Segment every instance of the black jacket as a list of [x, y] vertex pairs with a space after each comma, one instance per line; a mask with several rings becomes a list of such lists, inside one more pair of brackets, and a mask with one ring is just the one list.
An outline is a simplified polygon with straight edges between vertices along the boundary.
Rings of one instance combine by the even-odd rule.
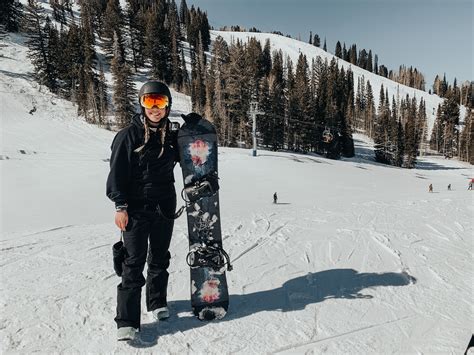
[[118, 132], [113, 140], [111, 148], [110, 171], [106, 186], [106, 194], [118, 207], [127, 204], [131, 207], [140, 207], [146, 204], [152, 204], [175, 195], [173, 169], [178, 160], [177, 139], [177, 132], [171, 132], [169, 119], [165, 119], [161, 126], [167, 130], [163, 147], [161, 141], [161, 133], [150, 131], [150, 138], [144, 147], [144, 133], [143, 116], [138, 114], [133, 117], [131, 124]]

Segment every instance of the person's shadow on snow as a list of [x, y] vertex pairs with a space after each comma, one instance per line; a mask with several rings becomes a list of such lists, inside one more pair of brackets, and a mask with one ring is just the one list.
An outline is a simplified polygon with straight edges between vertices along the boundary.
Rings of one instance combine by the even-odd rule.
[[[327, 299], [369, 299], [374, 297], [363, 293], [363, 289], [386, 286], [404, 286], [416, 283], [416, 279], [405, 272], [399, 273], [360, 273], [352, 269], [333, 269], [304, 275], [287, 281], [280, 288], [246, 294], [230, 294], [230, 303], [228, 313], [220, 322], [230, 321], [263, 311], [276, 311], [287, 312], [304, 309], [307, 305], [321, 302]], [[209, 322], [201, 321], [190, 313], [190, 300], [169, 301], [169, 306], [173, 316], [167, 321], [159, 323], [142, 324], [139, 339], [129, 345], [140, 348], [154, 346], [160, 336], [181, 332], [194, 328], [204, 326]], [[177, 317], [176, 314], [189, 312], [189, 316]]]

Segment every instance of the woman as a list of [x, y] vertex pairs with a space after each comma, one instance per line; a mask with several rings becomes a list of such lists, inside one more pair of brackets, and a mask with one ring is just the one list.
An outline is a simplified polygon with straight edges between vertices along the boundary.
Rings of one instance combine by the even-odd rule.
[[[110, 171], [107, 182], [107, 196], [116, 204], [115, 223], [122, 232], [127, 255], [123, 263], [122, 281], [117, 288], [117, 314], [115, 318], [118, 327], [117, 340], [133, 340], [140, 327], [141, 288], [146, 284], [146, 300], [147, 310], [153, 313], [153, 317], [157, 320], [168, 318], [167, 298], [168, 269], [170, 258], [169, 247], [173, 229], [173, 218], [176, 207], [176, 198], [173, 169], [178, 159], [176, 140], [176, 132], [172, 132], [169, 117], [172, 101], [170, 90], [164, 83], [157, 81], [148, 81], [140, 88], [139, 99], [142, 113], [134, 116], [130, 125], [118, 132], [113, 141], [110, 163]], [[144, 263], [148, 263], [147, 279], [143, 277]]]

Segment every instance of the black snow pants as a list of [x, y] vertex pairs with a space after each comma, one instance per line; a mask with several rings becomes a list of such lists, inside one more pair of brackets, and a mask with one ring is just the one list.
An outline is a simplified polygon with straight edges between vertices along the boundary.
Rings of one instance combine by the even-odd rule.
[[[150, 311], [167, 305], [167, 287], [169, 274], [167, 270], [170, 263], [170, 254], [169, 249], [174, 223], [172, 219], [176, 209], [176, 195], [170, 198], [158, 202], [162, 215], [156, 213], [156, 203], [137, 207], [129, 208], [129, 219], [124, 236], [124, 245], [128, 254], [123, 263], [122, 281], [117, 287], [117, 314], [115, 318], [118, 328], [125, 327], [140, 328], [141, 300], [141, 289], [146, 283], [146, 300], [147, 310]], [[146, 281], [143, 275], [145, 261], [148, 265]]]

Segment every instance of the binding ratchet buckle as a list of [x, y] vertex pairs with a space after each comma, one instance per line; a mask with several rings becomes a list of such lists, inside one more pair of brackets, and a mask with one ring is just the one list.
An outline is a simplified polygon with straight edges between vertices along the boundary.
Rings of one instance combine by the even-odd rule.
[[225, 267], [227, 268], [227, 271], [231, 271], [233, 268], [230, 262], [230, 258], [228, 254], [220, 247], [216, 246], [212, 246], [203, 244], [203, 245], [193, 248], [188, 254], [186, 258], [187, 263], [191, 268], [208, 267], [218, 271]]
[[201, 198], [213, 196], [219, 189], [217, 173], [213, 173], [205, 176], [199, 180], [189, 185], [184, 187], [182, 197], [186, 202], [190, 203], [195, 202], [201, 199]]

